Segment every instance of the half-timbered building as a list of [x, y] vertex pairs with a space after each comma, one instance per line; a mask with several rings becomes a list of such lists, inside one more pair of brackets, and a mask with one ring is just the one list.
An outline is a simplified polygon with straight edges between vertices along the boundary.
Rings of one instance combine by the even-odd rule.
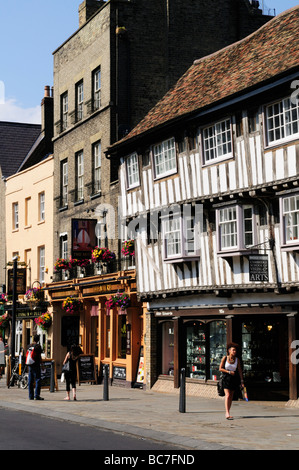
[[213, 54], [196, 61], [169, 92], [127, 136], [109, 149], [110, 158], [120, 159], [121, 211], [123, 223], [136, 241], [137, 285], [138, 295], [146, 307], [146, 381], [148, 386], [168, 390], [179, 387], [181, 369], [186, 368], [187, 392], [215, 396], [219, 364], [229, 341], [237, 342], [241, 347], [245, 381], [251, 398], [294, 399], [298, 398], [296, 347], [299, 301], [299, 111], [298, 91], [299, 29], [299, 8], [295, 7], [279, 15], [250, 36]]

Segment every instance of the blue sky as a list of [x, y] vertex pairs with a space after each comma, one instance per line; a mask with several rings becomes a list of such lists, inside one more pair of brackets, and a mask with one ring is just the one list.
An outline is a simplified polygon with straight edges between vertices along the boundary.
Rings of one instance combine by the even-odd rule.
[[[45, 85], [53, 86], [53, 51], [78, 29], [78, 7], [82, 0], [0, 0], [0, 16], [1, 20], [0, 37], [0, 55], [1, 59], [0, 76], [0, 120], [40, 123], [40, 103], [43, 96]], [[278, 14], [287, 9], [298, 5], [298, 0], [265, 0], [264, 5], [273, 10]], [[4, 100], [1, 93], [4, 84]]]

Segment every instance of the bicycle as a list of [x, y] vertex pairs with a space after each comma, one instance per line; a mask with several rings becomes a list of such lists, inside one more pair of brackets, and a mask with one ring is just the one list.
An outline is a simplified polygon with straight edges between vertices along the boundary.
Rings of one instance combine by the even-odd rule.
[[19, 373], [19, 366], [18, 361], [13, 368], [11, 374], [10, 381], [9, 379], [8, 389], [16, 383], [18, 387], [18, 388], [25, 389], [28, 387], [28, 383], [29, 375], [26, 364], [20, 376]]

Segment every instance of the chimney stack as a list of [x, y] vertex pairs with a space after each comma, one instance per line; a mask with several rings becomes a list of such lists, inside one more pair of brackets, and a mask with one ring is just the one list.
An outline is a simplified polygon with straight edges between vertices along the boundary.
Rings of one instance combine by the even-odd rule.
[[97, 12], [105, 2], [106, 1], [100, 0], [84, 0], [79, 6], [79, 27], [83, 26], [93, 15], [93, 14]]
[[53, 107], [53, 94], [51, 93], [50, 86], [45, 86], [44, 91], [44, 96], [41, 102], [41, 131], [45, 137], [47, 148], [51, 151], [52, 147], [53, 129], [53, 122], [54, 118]]

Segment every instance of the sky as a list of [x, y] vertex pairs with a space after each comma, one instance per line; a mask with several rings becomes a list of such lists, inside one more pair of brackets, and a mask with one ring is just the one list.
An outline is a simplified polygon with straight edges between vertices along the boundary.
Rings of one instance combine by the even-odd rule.
[[[53, 52], [78, 29], [79, 22], [78, 17], [78, 7], [82, 0], [0, 0], [0, 17], [1, 21], [0, 34], [0, 121], [23, 122], [39, 124], [41, 115], [40, 104], [44, 94], [45, 85], [53, 86]], [[276, 15], [299, 4], [297, 0], [260, 0], [260, 4], [269, 9], [276, 11]]]

